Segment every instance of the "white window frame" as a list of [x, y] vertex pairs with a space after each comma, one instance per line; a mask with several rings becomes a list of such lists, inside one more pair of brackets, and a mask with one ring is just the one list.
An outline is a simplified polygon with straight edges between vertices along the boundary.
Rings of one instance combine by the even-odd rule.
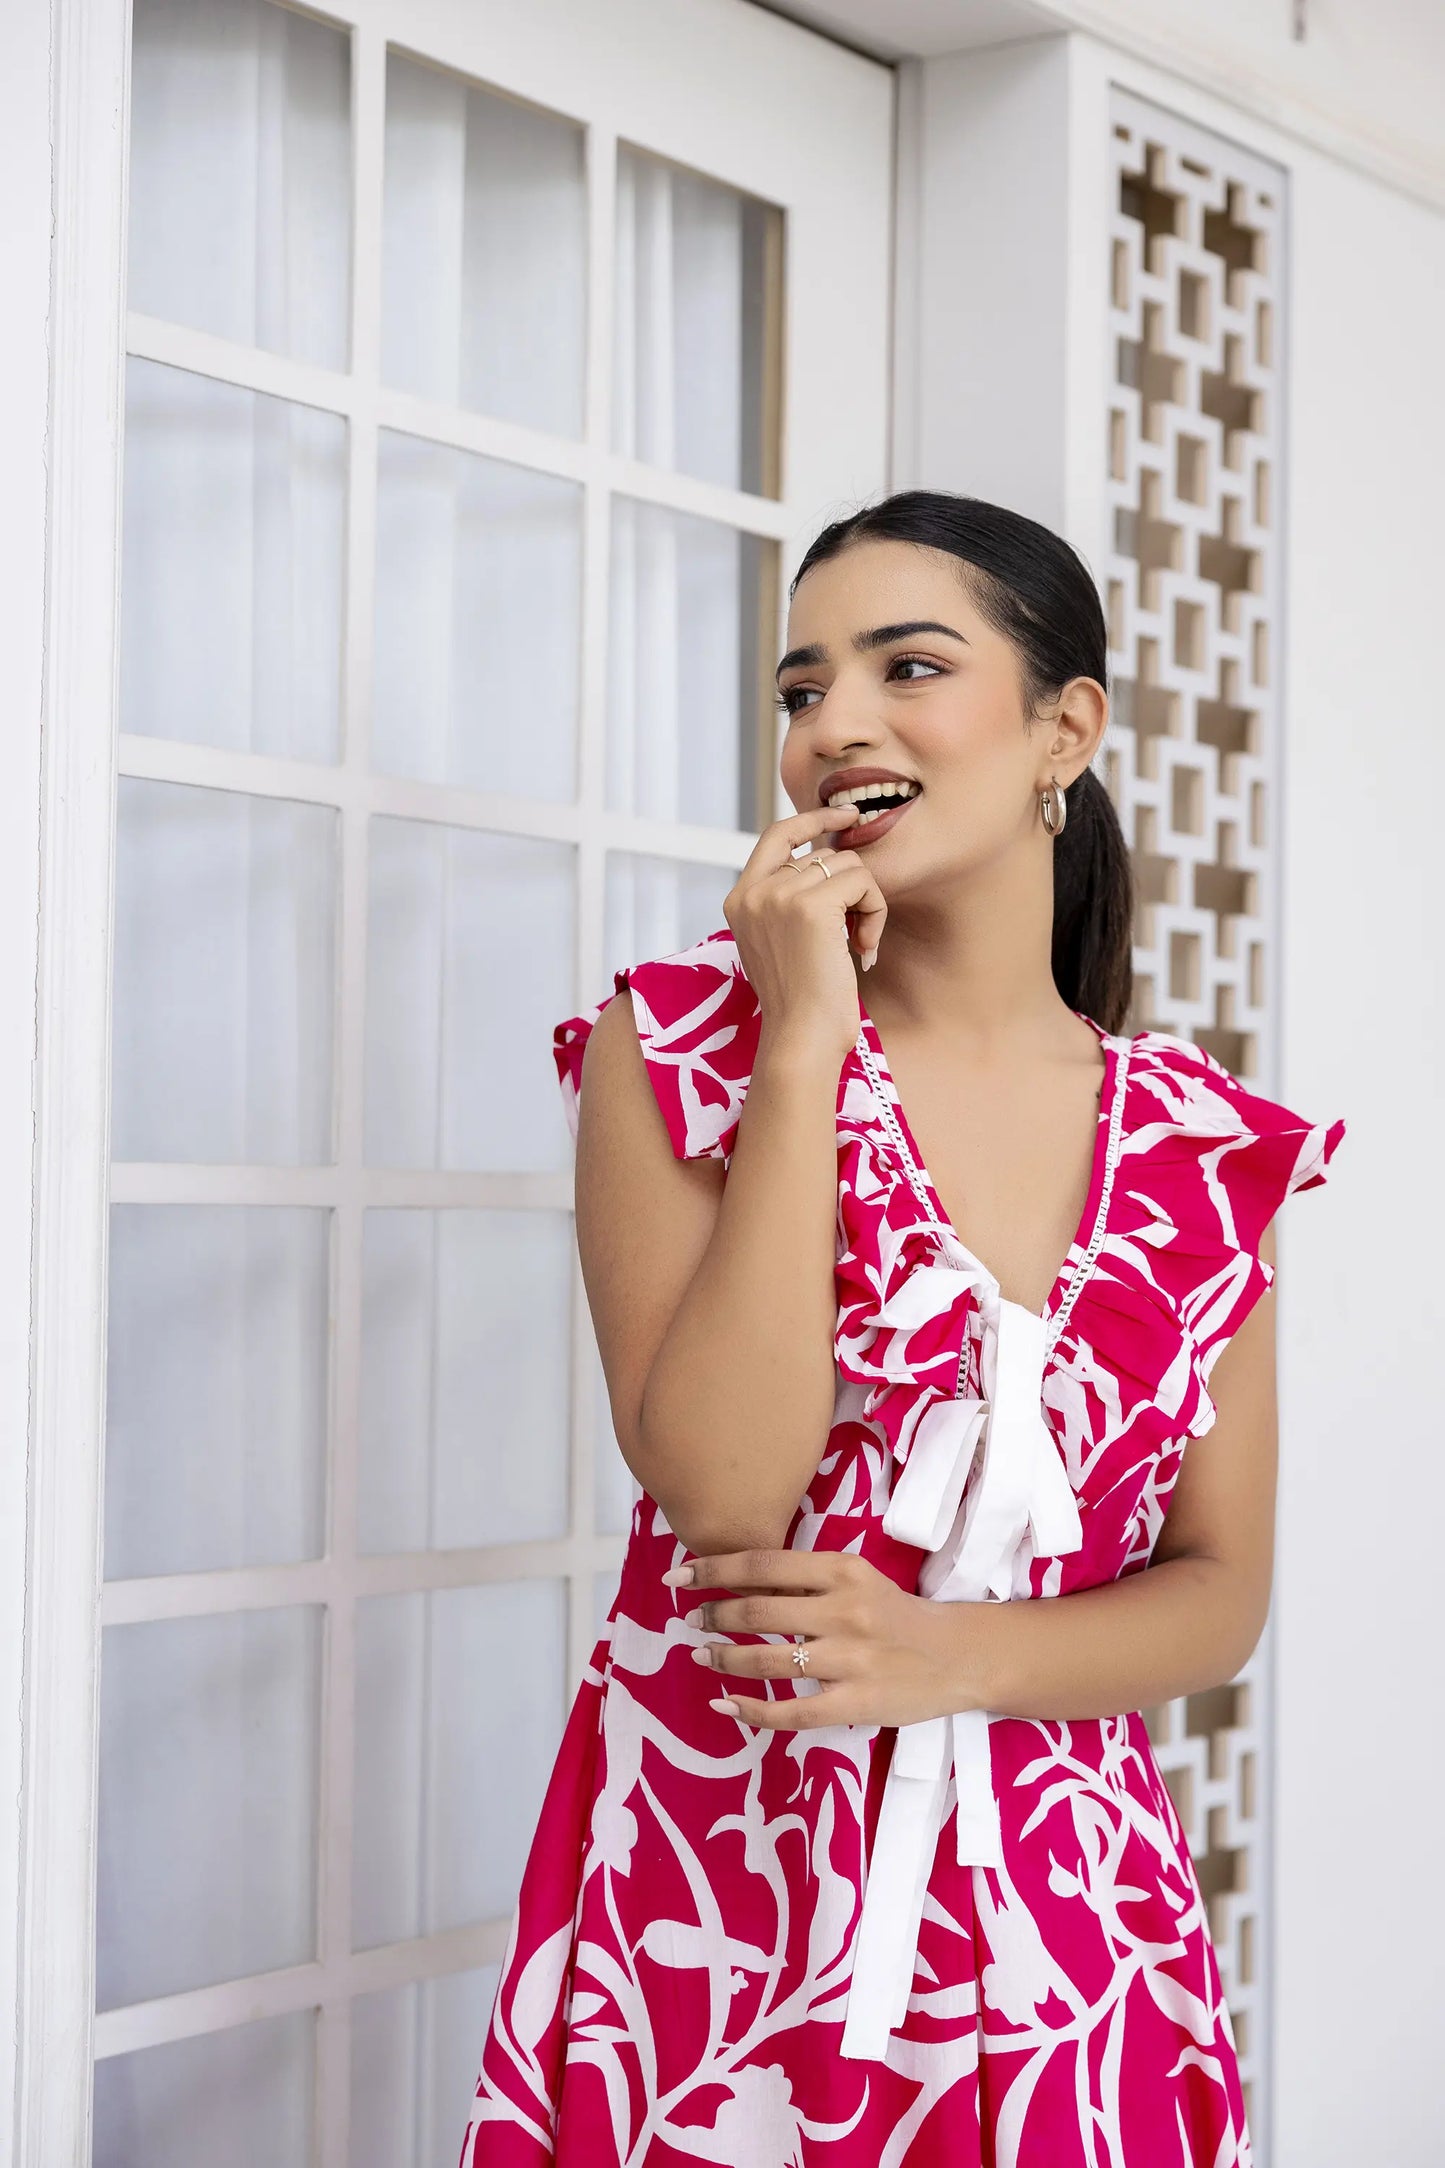
[[[294, 765], [117, 737], [121, 423], [127, 350], [293, 397], [327, 373], [124, 313], [130, 0], [33, 0], [26, 11], [31, 69], [13, 71], [0, 99], [17, 160], [50, 174], [51, 190], [23, 199], [20, 238], [30, 246], [32, 324], [42, 305], [37, 266], [48, 251], [49, 400], [17, 407], [16, 433], [33, 455], [44, 442], [47, 486], [5, 530], [43, 553], [44, 581], [16, 587], [21, 633], [10, 668], [40, 730], [0, 757], [0, 783], [19, 786], [15, 878], [33, 945], [5, 956], [5, 1017], [33, 1016], [33, 1158], [21, 1124], [33, 1208], [0, 1234], [0, 1285], [30, 1325], [24, 1363], [0, 1368], [5, 1406], [25, 1407], [29, 1454], [8, 1456], [0, 1481], [0, 1531], [26, 1569], [7, 1582], [2, 1627], [23, 1660], [18, 1811], [0, 1829], [0, 1852], [17, 1895], [14, 2060], [10, 2064], [16, 2168], [83, 2167], [90, 2154], [103, 1455], [107, 1212], [140, 1178], [109, 1175], [110, 964], [117, 772], [221, 782], [228, 763], [243, 790], [321, 798], [362, 822], [383, 786], [345, 764], [299, 776]], [[887, 488], [890, 188], [858, 204], [856, 176], [871, 140], [879, 174], [891, 167], [891, 85], [887, 70], [749, 6], [746, 27], [769, 61], [750, 121], [772, 132], [790, 233], [784, 361], [785, 495], [774, 503], [615, 458], [594, 413], [577, 476], [775, 539], [786, 576], [820, 523]], [[354, 205], [357, 264], [379, 266], [379, 89], [387, 32], [411, 50], [505, 89], [515, 24], [501, 8], [463, 23], [454, 0], [408, 0], [403, 22], [393, 0], [345, 0], [322, 13], [353, 24]], [[590, 157], [609, 172], [618, 136], [727, 180], [737, 111], [679, 112], [660, 91], [667, 67], [639, 28], [659, 0], [618, 0], [608, 18], [619, 125], [599, 124], [585, 83], [598, 55], [559, 50], [548, 104], [587, 115]], [[605, 486], [588, 492], [579, 796], [600, 800], [604, 744]], [[579, 845], [578, 997], [590, 1000], [601, 988], [603, 836], [562, 806], [546, 830]], [[606, 846], [698, 862], [741, 863], [751, 836], [608, 815]], [[107, 1621], [215, 1608], [196, 1575], [122, 1585], [103, 1609]], [[590, 189], [589, 351], [610, 337], [611, 183]], [[586, 1574], [617, 1563], [621, 1543], [566, 1539], [566, 1568], [573, 1586], [569, 1697], [591, 1646], [590, 1608], [575, 1600]], [[347, 686], [367, 664], [369, 580], [370, 521], [351, 525]], [[246, 1604], [323, 1596], [325, 1562], [247, 1573]], [[817, 143], [792, 142], [789, 98], [829, 95], [837, 173], [818, 175]], [[698, 8], [692, 64], [705, 85], [739, 30], [722, 6]], [[350, 486], [369, 492], [378, 400], [351, 400]], [[455, 822], [456, 792], [385, 784], [386, 809]], [[0, 1116], [32, 1098], [29, 1047], [0, 1056]], [[408, 1979], [404, 1948], [380, 1952], [362, 1984], [348, 1952], [353, 1991]], [[475, 416], [446, 440], [498, 452], [515, 431]], [[276, 2008], [321, 2002], [319, 1962], [296, 1972]], [[112, 2053], [151, 2037], [122, 2011], [102, 2020]], [[323, 2011], [320, 2084], [333, 2105], [346, 2058], [329, 2054]], [[361, 340], [375, 336], [376, 292], [355, 293], [352, 324]], [[854, 330], [841, 360], [827, 325], [843, 294]], [[588, 1472], [587, 1412], [574, 1413], [574, 1471]], [[327, 1757], [349, 1748], [350, 1734], [323, 1710]], [[342, 958], [343, 1034], [360, 1029]], [[501, 800], [477, 808], [476, 826], [508, 826]], [[337, 1179], [322, 1169], [297, 1171], [289, 1189]], [[342, 880], [365, 880], [364, 855], [348, 851]], [[387, 1560], [369, 1562], [365, 1586], [389, 1586]], [[361, 1106], [341, 1102], [341, 1153]], [[830, 181], [849, 209], [822, 216]], [[547, 1187], [561, 1178], [525, 1177], [531, 1202]], [[344, 1894], [323, 1872], [320, 1906]], [[48, 63], [49, 111], [33, 93]], [[808, 427], [786, 429], [807, 394]], [[877, 421], [871, 435], [849, 425], [861, 411]], [[589, 366], [589, 401], [607, 379]], [[333, 2142], [317, 2158], [343, 2168]], [[589, 1329], [578, 1303], [578, 1352]]]

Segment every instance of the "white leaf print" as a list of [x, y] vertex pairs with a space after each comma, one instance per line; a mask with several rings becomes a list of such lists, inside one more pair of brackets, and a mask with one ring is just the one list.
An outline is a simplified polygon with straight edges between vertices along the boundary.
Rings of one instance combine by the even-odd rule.
[[1202, 2000], [1171, 1975], [1149, 1967], [1144, 1976], [1152, 1996], [1162, 2013], [1173, 2022], [1186, 2028], [1194, 2040], [1202, 2047], [1207, 2047], [1214, 2039], [1215, 2025], [1211, 2012]]
[[792, 2100], [792, 2084], [781, 2065], [771, 2064], [763, 2068], [753, 2065], [740, 2070], [731, 2080], [732, 2097], [724, 2102], [711, 2129], [671, 2127], [670, 2142], [676, 2150], [724, 2168], [803, 2168], [801, 2117]]
[[572, 1941], [572, 1928], [569, 1920], [533, 1951], [523, 1967], [510, 2003], [510, 2031], [520, 2050], [534, 2061], [537, 2045], [559, 2009], [569, 1949]]
[[[704, 1929], [696, 1925], [669, 1919], [650, 1920], [641, 1939], [641, 1948], [653, 1961], [675, 1967], [708, 1967], [713, 1961], [713, 1941]], [[767, 1971], [772, 1961], [757, 1947], [729, 1937], [726, 1944], [730, 1966], [753, 1971]]]

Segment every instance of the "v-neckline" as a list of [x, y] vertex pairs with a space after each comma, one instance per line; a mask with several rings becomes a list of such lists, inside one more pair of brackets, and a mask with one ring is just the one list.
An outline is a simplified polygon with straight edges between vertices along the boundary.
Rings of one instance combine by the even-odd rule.
[[[1070, 1310], [1103, 1240], [1117, 1155], [1125, 1061], [1120, 1042], [1083, 1011], [1071, 1010], [1094, 1032], [1101, 1045], [1105, 1066], [1101, 1084], [1088, 1191], [1081, 1217], [1042, 1309], [1028, 1313], [1062, 1329], [1061, 1309]], [[915, 1186], [934, 1221], [985, 1278], [1000, 1301], [1008, 1301], [995, 1274], [955, 1229], [919, 1151], [879, 1031], [860, 990], [858, 1051], [866, 1050], [886, 1088], [880, 1112], [895, 1124], [905, 1164]]]

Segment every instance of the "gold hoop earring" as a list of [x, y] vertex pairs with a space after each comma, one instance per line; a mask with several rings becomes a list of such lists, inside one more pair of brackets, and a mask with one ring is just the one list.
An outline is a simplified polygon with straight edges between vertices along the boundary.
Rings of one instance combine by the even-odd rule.
[[1063, 832], [1067, 817], [1067, 802], [1063, 790], [1052, 776], [1040, 795], [1042, 822], [1050, 834], [1056, 837]]

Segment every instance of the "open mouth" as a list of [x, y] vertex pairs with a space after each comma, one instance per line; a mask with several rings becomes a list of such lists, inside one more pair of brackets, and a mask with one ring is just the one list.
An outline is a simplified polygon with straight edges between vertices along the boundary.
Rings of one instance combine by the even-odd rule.
[[867, 784], [828, 801], [835, 804], [850, 800], [856, 808], [856, 817], [847, 829], [834, 832], [831, 840], [835, 848], [855, 848], [878, 839], [895, 825], [912, 801], [920, 794], [921, 786], [913, 782]]

